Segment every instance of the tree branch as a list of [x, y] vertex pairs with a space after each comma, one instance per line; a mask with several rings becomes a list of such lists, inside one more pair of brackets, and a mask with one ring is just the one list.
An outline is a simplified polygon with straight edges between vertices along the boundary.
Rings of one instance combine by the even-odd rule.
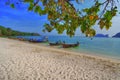
[[41, 0], [37, 0], [34, 4], [35, 7], [39, 2]]

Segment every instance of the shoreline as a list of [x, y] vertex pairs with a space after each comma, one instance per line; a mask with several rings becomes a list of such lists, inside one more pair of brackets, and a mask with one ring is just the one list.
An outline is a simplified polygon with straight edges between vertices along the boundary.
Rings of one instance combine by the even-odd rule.
[[[120, 59], [117, 59], [114, 57], [101, 54], [98, 54], [90, 52], [86, 51], [88, 52], [82, 52], [81, 50], [81, 52], [73, 50], [71, 50], [68, 48], [69, 49], [65, 48], [59, 48], [58, 46], [54, 46], [46, 45], [43, 43], [39, 43], [33, 44], [35, 43], [29, 43], [32, 44], [43, 47], [48, 48], [54, 49], [52, 50], [56, 52], [57, 50], [60, 54], [60, 52], [69, 54], [73, 55], [84, 56], [94, 58], [102, 60], [101, 59], [108, 61], [115, 62], [116, 63], [120, 63]], [[89, 53], [90, 53], [90, 54], [89, 55]]]
[[[41, 47], [41, 48], [44, 47], [44, 49], [46, 49], [46, 50], [54, 51], [54, 52], [58, 52], [58, 53], [65, 53], [65, 54], [77, 55], [77, 56], [85, 56], [85, 57], [94, 58], [99, 60], [103, 60], [103, 61], [109, 61], [114, 63], [120, 63], [120, 59], [117, 59], [115, 57], [112, 58], [112, 56], [103, 55], [103, 54], [96, 54], [96, 53], [92, 53], [92, 52], [90, 52], [90, 55], [88, 51], [87, 52], [79, 52], [79, 51], [76, 51], [74, 50], [73, 52], [72, 50], [66, 48], [58, 48], [58, 46], [50, 46], [49, 44], [48, 45], [45, 45], [44, 41], [43, 43], [32, 43], [27, 41], [20, 41], [20, 42], [23, 42], [23, 43], [33, 44], [33, 45], [36, 45], [36, 46]], [[14, 40], [14, 41], [19, 41], [19, 40]], [[13, 39], [10, 39], [10, 40], [13, 40]], [[51, 49], [49, 49], [50, 47]], [[9, 39], [9, 38], [8, 38]], [[47, 49], [46, 48], [47, 48]]]
[[67, 50], [60, 48], [62, 49], [56, 49], [58, 48], [47, 46], [42, 45], [44, 44], [37, 44], [21, 41], [13, 40], [5, 38], [0, 38], [0, 80], [120, 80], [120, 62], [116, 61], [110, 59], [97, 56], [89, 55], [88, 55], [84, 53], [80, 53], [74, 52]]

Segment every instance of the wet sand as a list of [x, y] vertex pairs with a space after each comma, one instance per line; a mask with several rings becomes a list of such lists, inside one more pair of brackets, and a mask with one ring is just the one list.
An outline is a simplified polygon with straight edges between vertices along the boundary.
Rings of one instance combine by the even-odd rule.
[[97, 57], [94, 56], [84, 55], [84, 53], [79, 54], [79, 55], [73, 52], [65, 51], [64, 50], [47, 47], [40, 45], [31, 44], [19, 41], [7, 39], [5, 38], [0, 38], [0, 80], [120, 80], [120, 64], [117, 60], [116, 62], [111, 60]]

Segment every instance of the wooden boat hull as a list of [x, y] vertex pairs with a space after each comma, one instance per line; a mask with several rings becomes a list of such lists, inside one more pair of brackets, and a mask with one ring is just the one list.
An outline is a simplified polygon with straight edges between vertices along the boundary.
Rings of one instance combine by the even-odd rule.
[[41, 40], [29, 40], [29, 42], [36, 43], [44, 42]]
[[63, 49], [64, 48], [67, 48], [79, 46], [79, 43], [75, 44], [62, 44]]
[[50, 46], [56, 46], [60, 45], [60, 43], [49, 43]]

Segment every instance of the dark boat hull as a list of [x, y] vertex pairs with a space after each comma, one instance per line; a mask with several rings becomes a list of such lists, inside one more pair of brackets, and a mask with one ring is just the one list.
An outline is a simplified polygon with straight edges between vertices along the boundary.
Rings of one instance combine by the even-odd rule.
[[29, 42], [36, 43], [44, 42], [45, 41], [39, 40], [29, 40]]
[[62, 44], [63, 48], [67, 48], [79, 46], [79, 43], [75, 44]]
[[50, 46], [56, 46], [60, 45], [60, 43], [49, 43]]

